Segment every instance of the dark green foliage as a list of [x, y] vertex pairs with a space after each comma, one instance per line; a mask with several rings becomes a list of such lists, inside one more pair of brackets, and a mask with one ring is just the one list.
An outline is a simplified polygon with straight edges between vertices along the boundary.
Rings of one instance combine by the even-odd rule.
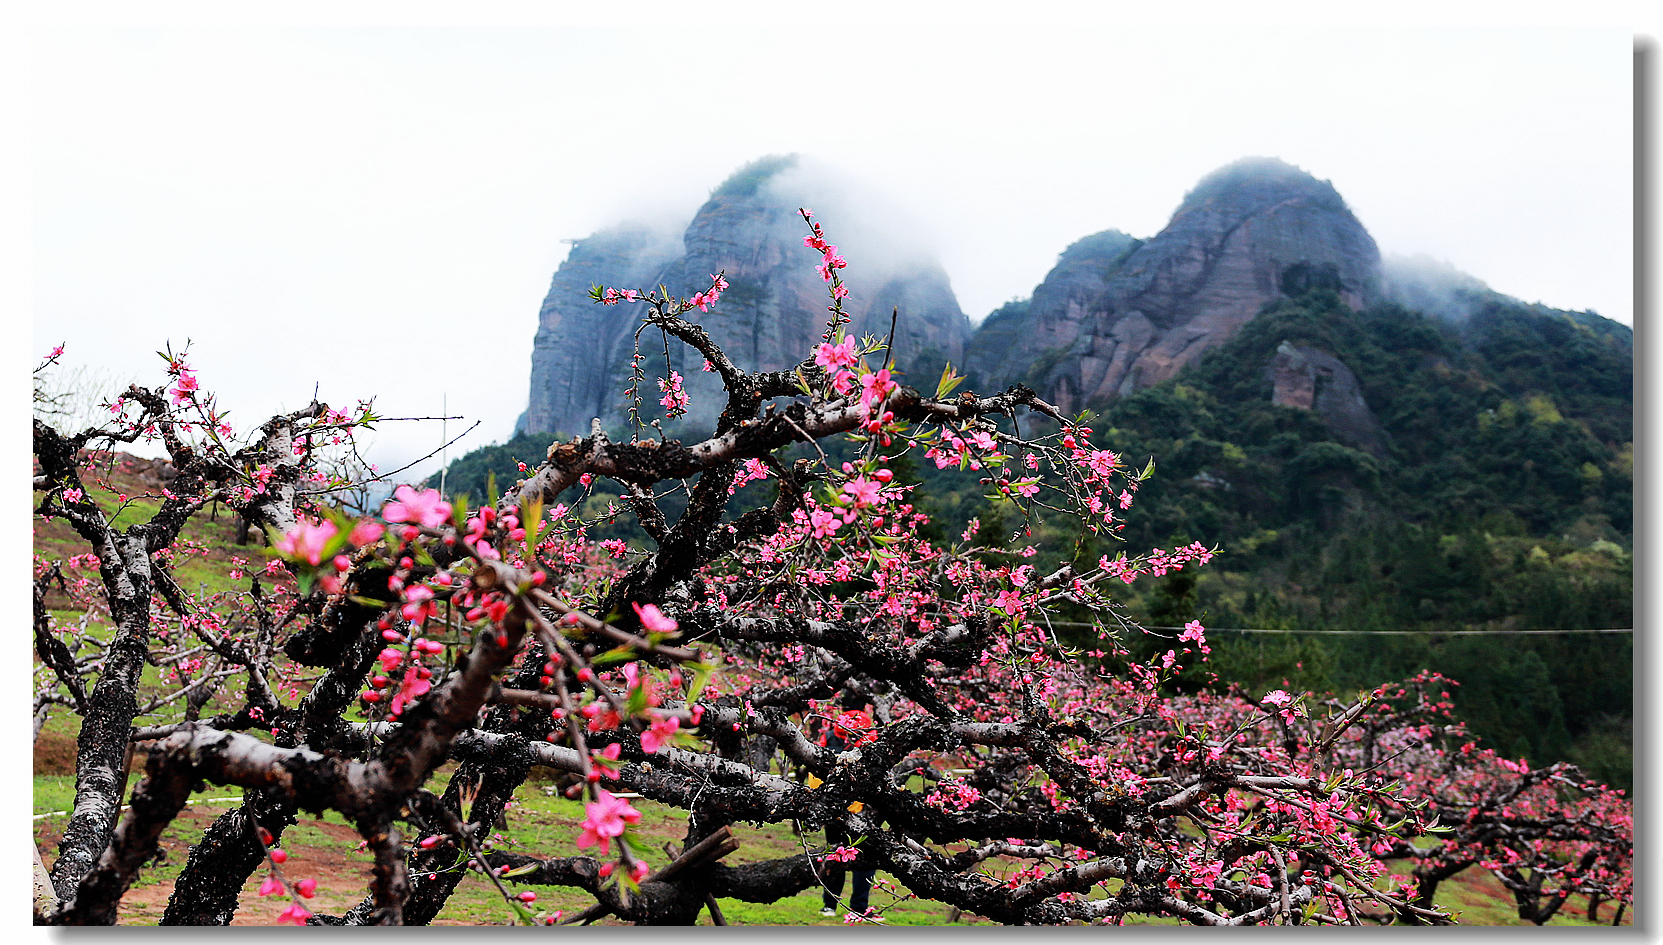
[[[1274, 303], [1223, 346], [1169, 382], [1107, 404], [1095, 437], [1137, 464], [1157, 456], [1157, 476], [1142, 488], [1124, 534], [1130, 548], [1204, 541], [1224, 549], [1195, 585], [1195, 608], [1211, 627], [1427, 631], [1399, 637], [1215, 634], [1212, 670], [1248, 687], [1290, 684], [1317, 689], [1371, 685], [1430, 667], [1464, 683], [1454, 695], [1458, 711], [1498, 751], [1520, 750], [1538, 763], [1575, 757], [1621, 773], [1629, 763], [1596, 745], [1617, 743], [1618, 720], [1631, 718], [1632, 641], [1625, 635], [1444, 636], [1437, 630], [1624, 628], [1632, 626], [1632, 332], [1593, 316], [1492, 303], [1458, 326], [1389, 306], [1353, 313], [1313, 273], [1300, 273], [1297, 296]], [[1388, 440], [1388, 456], [1371, 456], [1329, 430], [1314, 412], [1274, 406], [1268, 365], [1282, 342], [1331, 352], [1353, 371]], [[1133, 613], [1158, 625], [1175, 625], [1173, 590], [1148, 579], [1131, 589]]]

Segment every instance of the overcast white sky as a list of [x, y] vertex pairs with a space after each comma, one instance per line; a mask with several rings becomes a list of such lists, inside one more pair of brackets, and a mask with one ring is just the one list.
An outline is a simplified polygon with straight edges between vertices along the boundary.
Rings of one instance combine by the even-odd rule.
[[[56, 16], [29, 34], [32, 358], [67, 342], [66, 361], [122, 381], [162, 382], [156, 348], [187, 341], [200, 379], [245, 426], [319, 395], [336, 406], [372, 396], [390, 416], [460, 414], [481, 426], [449, 455], [506, 438], [524, 404], [538, 307], [569, 240], [646, 211], [687, 217], [734, 168], [765, 153], [802, 152], [871, 185], [919, 220], [972, 320], [1035, 287], [1068, 242], [1108, 227], [1153, 236], [1199, 177], [1243, 155], [1274, 155], [1334, 184], [1386, 254], [1429, 254], [1520, 298], [1632, 322], [1632, 64], [1636, 27], [1615, 16], [1604, 27], [1470, 25], [1481, 18], [1440, 16], [1438, 26], [1326, 21], [1304, 28], [1277, 3], [1198, 22], [1127, 21], [1036, 4], [945, 24], [884, 7], [804, 7], [798, 12], [723, 5], [634, 9], [633, 17], [488, 8], [503, 26], [447, 26], [442, 8], [297, 7], [316, 25], [248, 25], [174, 15], [119, 27], [108, 15]], [[375, 459], [391, 468], [440, 445], [438, 423], [389, 424], [374, 440]]]

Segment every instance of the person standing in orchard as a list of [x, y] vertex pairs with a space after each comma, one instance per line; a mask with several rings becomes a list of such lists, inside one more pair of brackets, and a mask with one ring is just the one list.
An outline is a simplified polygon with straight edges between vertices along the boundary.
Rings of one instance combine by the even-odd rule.
[[[837, 822], [826, 826], [827, 854], [824, 861], [829, 866], [823, 877], [821, 916], [829, 918], [837, 915], [847, 872], [853, 872], [853, 888], [849, 902], [849, 912], [866, 918], [869, 911], [869, 894], [876, 871], [872, 869], [857, 869], [850, 871], [829, 864], [841, 863], [857, 855], [845, 830]], [[843, 711], [832, 721], [822, 743], [832, 750], [840, 752], [867, 744], [876, 738], [873, 721], [864, 699], [853, 693], [846, 693], [841, 702]], [[862, 803], [857, 801], [848, 806], [850, 811], [857, 812], [863, 809]], [[810, 775], [809, 787], [816, 787], [819, 779]]]

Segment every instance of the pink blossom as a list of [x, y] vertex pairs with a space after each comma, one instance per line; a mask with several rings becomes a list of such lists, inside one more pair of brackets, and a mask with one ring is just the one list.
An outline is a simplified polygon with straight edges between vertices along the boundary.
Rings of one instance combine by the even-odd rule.
[[432, 688], [430, 682], [422, 676], [423, 668], [413, 663], [407, 669], [398, 691], [393, 697], [389, 710], [395, 716], [401, 714], [404, 707], [427, 693]]
[[388, 503], [383, 510], [383, 517], [389, 522], [414, 524], [432, 528], [441, 526], [449, 520], [452, 509], [451, 504], [443, 500], [438, 490], [428, 489], [419, 493], [409, 485], [401, 485], [394, 492], [395, 501]]
[[383, 535], [386, 529], [379, 523], [368, 519], [357, 522], [349, 536], [349, 542], [356, 547], [361, 547], [377, 542]]
[[1203, 625], [1197, 620], [1193, 620], [1188, 622], [1185, 626], [1184, 632], [1178, 638], [1180, 642], [1194, 641], [1198, 643], [1205, 643], [1204, 629]]
[[823, 343], [816, 348], [816, 364], [827, 369], [842, 367], [853, 367], [857, 362], [857, 357], [855, 352], [856, 342], [853, 336], [846, 336], [838, 345]]
[[647, 730], [642, 733], [640, 739], [643, 751], [650, 753], [657, 753], [670, 741], [672, 736], [679, 728], [679, 719], [675, 717], [669, 717], [654, 720]]
[[298, 926], [304, 926], [313, 913], [297, 903], [291, 905], [280, 914], [276, 921], [277, 924], [293, 923]]
[[834, 512], [817, 509], [810, 513], [810, 521], [814, 538], [829, 538], [843, 523]]
[[881, 403], [898, 385], [891, 381], [889, 369], [885, 368], [874, 373], [862, 375], [860, 379], [862, 386], [861, 401], [869, 411], [877, 404]]
[[418, 585], [407, 589], [404, 595], [406, 602], [401, 608], [401, 612], [406, 619], [415, 623], [422, 623], [436, 612], [437, 607], [433, 601], [434, 593], [429, 587]]
[[274, 542], [274, 547], [284, 554], [304, 560], [315, 567], [320, 563], [324, 549], [331, 538], [337, 534], [338, 530], [332, 522], [325, 521], [315, 524], [300, 519], [295, 527]]
[[676, 631], [678, 627], [677, 621], [667, 616], [654, 604], [649, 603], [644, 605], [637, 603], [631, 603], [644, 627], [651, 632], [667, 633]]
[[670, 380], [658, 379], [658, 385], [665, 395], [658, 402], [666, 408], [668, 415], [672, 418], [684, 415], [689, 399], [683, 388], [683, 377], [677, 372], [671, 371]]
[[596, 801], [585, 804], [587, 815], [577, 845], [581, 850], [598, 845], [602, 855], [610, 853], [610, 839], [623, 835], [628, 826], [639, 822], [641, 814], [631, 806], [627, 800], [616, 797], [604, 789], [598, 789]]
[[[599, 750], [592, 751], [591, 756], [593, 761], [606, 776], [614, 779], [618, 777], [616, 770], [616, 764], [621, 755], [621, 744], [614, 742]], [[616, 713], [607, 710], [607, 714], [612, 715], [614, 722], [602, 727], [608, 730], [615, 728], [618, 720]]]
[[295, 890], [297, 894], [304, 898], [312, 898], [315, 894], [317, 883], [315, 879], [308, 878], [299, 880], [295, 884]]
[[263, 881], [258, 890], [258, 896], [265, 897], [278, 893], [283, 890], [282, 884], [274, 874], [268, 874]]
[[198, 389], [198, 382], [188, 368], [181, 368], [176, 385], [172, 393], [172, 398], [175, 405], [183, 404], [191, 399], [192, 393]]
[[839, 370], [832, 376], [832, 389], [841, 396], [847, 396], [853, 389], [853, 373], [847, 370]]
[[1294, 697], [1279, 689], [1269, 693], [1260, 701], [1264, 704], [1275, 707], [1281, 707], [1279, 713], [1285, 721], [1291, 723], [1295, 721], [1295, 712], [1291, 704], [1295, 702]]
[[879, 502], [882, 487], [880, 483], [867, 479], [862, 476], [846, 482], [842, 487], [842, 491], [850, 496], [856, 508], [862, 508]]

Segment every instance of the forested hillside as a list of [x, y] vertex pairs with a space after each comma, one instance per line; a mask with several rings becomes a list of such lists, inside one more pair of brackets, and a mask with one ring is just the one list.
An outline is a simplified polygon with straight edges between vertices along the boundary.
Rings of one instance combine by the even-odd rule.
[[[1409, 636], [1228, 634], [1215, 657], [1219, 673], [1248, 683], [1291, 681], [1308, 688], [1343, 687], [1429, 666], [1463, 682], [1455, 700], [1462, 714], [1498, 748], [1540, 760], [1581, 759], [1615, 782], [1626, 783], [1632, 707], [1631, 634], [1447, 635], [1454, 631], [1632, 628], [1632, 331], [1599, 317], [1494, 303], [1458, 325], [1387, 306], [1354, 312], [1321, 290], [1274, 303], [1225, 345], [1170, 382], [1115, 401], [1098, 421], [1104, 438], [1137, 462], [1154, 456], [1158, 473], [1143, 489], [1124, 536], [1130, 544], [1217, 543], [1223, 552], [1209, 569], [1136, 589], [1134, 610], [1167, 626], [1204, 613], [1208, 626], [1282, 630], [1427, 631]], [[1382, 457], [1351, 446], [1315, 412], [1272, 404], [1269, 365], [1284, 344], [1330, 352], [1351, 369], [1387, 440]]]

